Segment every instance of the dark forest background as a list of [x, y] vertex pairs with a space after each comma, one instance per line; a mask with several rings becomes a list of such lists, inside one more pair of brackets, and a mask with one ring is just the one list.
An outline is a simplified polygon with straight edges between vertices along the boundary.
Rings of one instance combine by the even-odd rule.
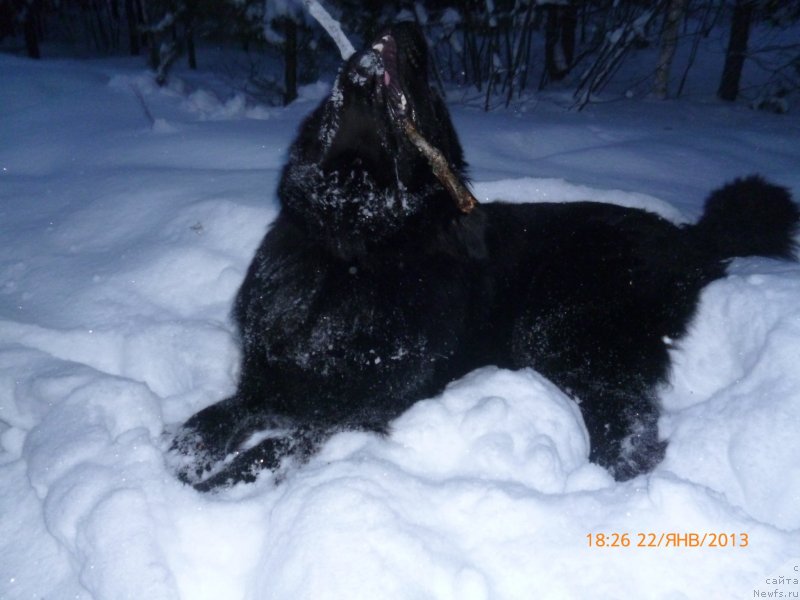
[[[800, 90], [800, 0], [476, 0], [472, 1], [420, 0], [415, 2], [362, 0], [325, 0], [323, 4], [357, 46], [383, 23], [399, 18], [416, 20], [424, 28], [432, 49], [434, 81], [440, 86], [455, 85], [468, 88], [487, 110], [541, 90], [555, 89], [570, 93], [574, 106], [581, 108], [606, 89], [632, 55], [648, 56], [638, 81], [628, 87], [657, 98], [679, 97], [710, 39], [717, 40], [721, 55], [716, 95], [731, 102], [745, 95], [754, 106], [778, 112], [787, 111]], [[237, 75], [243, 92], [258, 102], [287, 104], [297, 97], [299, 85], [314, 81], [338, 64], [339, 54], [326, 32], [311, 18], [301, 0], [0, 0], [0, 49], [32, 57], [134, 55], [146, 60], [159, 84], [165, 84], [176, 61], [185, 61], [189, 68], [198, 69], [198, 47], [226, 47], [236, 54]], [[742, 73], [746, 64], [756, 65], [762, 74], [757, 84], [743, 90]], [[753, 44], [753, 31], [767, 31], [766, 43]], [[681, 61], [674, 60], [680, 48]]]

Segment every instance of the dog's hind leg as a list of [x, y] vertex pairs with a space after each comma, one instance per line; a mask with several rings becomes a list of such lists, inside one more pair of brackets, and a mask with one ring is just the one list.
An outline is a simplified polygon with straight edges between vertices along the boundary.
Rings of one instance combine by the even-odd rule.
[[638, 394], [627, 390], [607, 389], [589, 392], [578, 400], [590, 438], [591, 447], [590, 460], [608, 469], [617, 481], [624, 481], [651, 470], [663, 460], [667, 443], [659, 438], [658, 428], [659, 410], [653, 393], [645, 390]]

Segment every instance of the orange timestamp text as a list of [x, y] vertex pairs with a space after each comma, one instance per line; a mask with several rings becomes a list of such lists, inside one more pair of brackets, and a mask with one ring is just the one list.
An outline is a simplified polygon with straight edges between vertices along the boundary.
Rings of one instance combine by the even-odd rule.
[[609, 533], [590, 533], [586, 535], [589, 547], [601, 549], [628, 548], [745, 548], [751, 543], [749, 533], [741, 532], [648, 532], [625, 533], [611, 532]]

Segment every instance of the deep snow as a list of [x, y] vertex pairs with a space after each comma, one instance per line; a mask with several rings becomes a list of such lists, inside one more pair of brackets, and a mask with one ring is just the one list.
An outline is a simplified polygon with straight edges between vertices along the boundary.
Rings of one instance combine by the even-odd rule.
[[[309, 462], [277, 486], [268, 477], [213, 495], [202, 495], [176, 481], [163, 462], [169, 431], [193, 413], [233, 391], [238, 352], [227, 312], [253, 252], [277, 208], [273, 189], [298, 120], [313, 107], [324, 86], [310, 86], [289, 109], [251, 108], [239, 97], [220, 100], [200, 78], [159, 91], [142, 71], [124, 62], [29, 61], [0, 55], [0, 419], [0, 599], [307, 599], [752, 598], [760, 592], [800, 597], [800, 438], [800, 266], [762, 259], [736, 260], [729, 277], [706, 288], [691, 335], [675, 344], [673, 378], [663, 392], [662, 432], [671, 440], [666, 459], [652, 474], [621, 484], [587, 461], [588, 445], [579, 412], [567, 397], [534, 371], [509, 372], [488, 366], [454, 383], [439, 397], [423, 400], [396, 421], [388, 439], [357, 432], [338, 434]], [[480, 200], [527, 201], [592, 199], [648, 208], [680, 223], [697, 218], [706, 192], [735, 176], [757, 171], [800, 194], [800, 118], [756, 113], [740, 106], [647, 100], [594, 106], [571, 114], [546, 101], [488, 115], [462, 106], [453, 108]], [[671, 533], [726, 534], [726, 547], [709, 547], [641, 546]], [[628, 534], [629, 547], [598, 547], [596, 534]]]

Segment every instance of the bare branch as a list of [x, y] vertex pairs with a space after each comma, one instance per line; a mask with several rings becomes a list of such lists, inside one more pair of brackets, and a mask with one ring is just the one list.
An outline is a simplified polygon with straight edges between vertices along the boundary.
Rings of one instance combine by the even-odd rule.
[[343, 59], [346, 60], [355, 53], [355, 49], [341, 28], [339, 22], [332, 18], [322, 5], [316, 0], [303, 0], [303, 3], [311, 16], [322, 26], [335, 42]]

